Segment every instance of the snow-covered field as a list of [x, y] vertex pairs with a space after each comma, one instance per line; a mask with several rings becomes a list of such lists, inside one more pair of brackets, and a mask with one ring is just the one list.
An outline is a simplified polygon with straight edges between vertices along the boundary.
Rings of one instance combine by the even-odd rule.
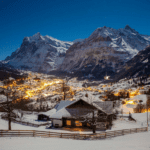
[[[33, 150], [47, 150], [51, 149], [56, 150], [65, 150], [69, 149], [76, 150], [76, 149], [81, 150], [96, 150], [100, 149], [109, 150], [150, 150], [150, 129], [149, 127], [149, 132], [138, 133], [127, 135], [101, 140], [74, 140], [70, 139], [52, 138], [31, 137], [4, 137], [0, 138], [0, 150], [28, 150], [26, 149]], [[138, 121], [136, 122], [129, 121], [126, 119], [118, 119], [112, 124], [114, 124], [111, 130], [115, 130], [133, 128], [141, 127], [146, 126], [146, 113], [139, 113], [141, 114], [136, 113], [131, 115]], [[41, 130], [45, 131], [62, 132], [70, 132], [72, 131], [67, 131], [60, 128], [58, 129], [46, 129], [44, 125], [38, 128], [34, 127], [27, 126], [15, 123], [12, 123], [12, 129], [23, 130]], [[0, 129], [7, 129], [8, 125], [8, 122], [4, 120], [0, 119]], [[86, 132], [86, 131], [83, 133], [92, 133], [92, 131]], [[149, 123], [150, 125], [150, 121], [149, 119]]]
[[[136, 121], [137, 122], [133, 121], [129, 121], [128, 118], [119, 118], [118, 116], [118, 119], [113, 121], [113, 125], [111, 130], [119, 130], [124, 129], [139, 128], [146, 127], [147, 125], [147, 113], [135, 113], [131, 114], [132, 116]], [[149, 128], [150, 126], [150, 112], [148, 115], [149, 120], [148, 118], [149, 124]], [[126, 114], [122, 115], [125, 116], [129, 116]]]
[[[81, 133], [81, 131], [75, 131], [63, 128], [56, 128], [46, 129], [46, 126], [34, 127], [23, 125], [22, 125], [18, 123], [14, 123], [12, 122], [11, 124], [12, 130], [35, 130], [52, 132], [67, 133]], [[0, 131], [1, 129], [4, 130], [8, 130], [8, 122], [4, 120], [0, 119]], [[87, 131], [82, 131], [83, 135], [84, 133], [91, 134], [93, 133], [92, 130], [87, 130], [89, 131], [85, 130]], [[102, 131], [97, 131], [97, 133], [100, 132]]]
[[150, 150], [150, 130], [149, 132], [139, 133], [112, 138], [103, 140], [73, 140], [69, 139], [51, 138], [35, 138], [29, 137], [31, 138], [26, 137], [22, 138], [23, 137], [17, 138], [19, 137], [9, 137], [1, 138], [0, 141], [0, 149], [3, 150], [50, 150], [48, 149], [57, 150], [70, 150], [68, 149], [77, 150], [101, 150], [99, 149], [108, 150]]
[[[147, 125], [147, 113], [135, 113], [131, 116], [137, 121], [129, 121], [128, 118], [119, 118], [118, 116], [118, 119], [113, 121], [113, 125], [111, 129], [106, 131], [119, 130], [124, 129], [139, 128], [146, 127]], [[68, 133], [88, 133], [88, 134], [92, 133], [92, 130], [86, 130], [81, 132], [79, 131], [66, 130], [65, 128], [56, 128], [46, 129], [46, 126], [34, 127], [23, 125], [22, 125], [18, 123], [13, 123], [12, 121], [11, 126], [12, 124], [12, 130], [37, 130], [46, 131]], [[26, 115], [24, 115], [25, 120], [33, 123], [37, 124], [39, 123], [34, 123], [39, 121], [37, 121], [33, 120], [37, 117], [34, 113], [30, 115], [32, 116]], [[8, 122], [6, 120], [0, 119], [0, 129], [8, 130]], [[148, 116], [149, 118], [149, 128], [150, 126], [150, 112]], [[122, 116], [129, 116], [126, 114]], [[40, 123], [47, 123], [45, 122], [39, 122]], [[98, 133], [102, 131], [96, 131]]]

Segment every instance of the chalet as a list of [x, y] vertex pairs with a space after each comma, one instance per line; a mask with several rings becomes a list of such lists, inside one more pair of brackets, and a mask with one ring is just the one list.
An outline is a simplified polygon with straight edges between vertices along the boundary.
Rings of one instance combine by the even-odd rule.
[[102, 106], [100, 102], [95, 102], [91, 104], [86, 101], [82, 99], [78, 99], [80, 100], [72, 101], [65, 101], [60, 103], [56, 109], [57, 109], [56, 112], [51, 115], [50, 118], [52, 120], [53, 126], [58, 127], [91, 127], [91, 122], [98, 120], [97, 121], [97, 125], [98, 123], [100, 127], [103, 123], [103, 125], [107, 125], [107, 126], [111, 124], [112, 120], [112, 107], [110, 106], [111, 108], [109, 108], [109, 112], [104, 110], [106, 108], [102, 107], [104, 108], [100, 107]]

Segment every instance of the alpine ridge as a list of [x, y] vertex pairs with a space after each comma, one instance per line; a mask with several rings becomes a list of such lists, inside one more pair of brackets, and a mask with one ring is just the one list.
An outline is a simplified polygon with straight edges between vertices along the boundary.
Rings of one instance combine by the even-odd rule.
[[140, 51], [150, 44], [150, 36], [143, 35], [139, 34], [136, 30], [132, 29], [129, 25], [126, 25], [125, 28], [118, 29], [114, 29], [106, 26], [98, 28], [87, 38], [80, 42], [76, 42], [70, 47], [66, 53], [65, 59], [59, 68], [60, 70], [75, 74], [81, 77], [96, 78], [103, 78], [105, 74], [109, 75], [113, 75], [121, 70], [124, 64], [132, 58]]
[[150, 75], [150, 46], [148, 46], [143, 50], [142, 50], [135, 56], [124, 65], [120, 72], [118, 72], [115, 76], [116, 80], [118, 80], [124, 78], [129, 78], [142, 77], [140, 76], [144, 77], [148, 77], [146, 76]]
[[67, 49], [74, 43], [70, 42], [67, 42], [61, 41], [47, 35], [46, 36], [42, 36], [39, 32], [34, 35], [29, 37], [25, 37], [21, 45], [18, 49], [5, 59], [5, 61], [7, 61], [9, 65], [13, 66], [13, 67], [18, 69], [29, 70], [33, 71], [40, 72], [48, 73], [49, 71], [57, 69], [58, 67], [62, 62], [65, 56]]
[[21, 45], [18, 49], [5, 59], [8, 65], [12, 66], [15, 68], [23, 70], [28, 70], [37, 72], [50, 73], [54, 73], [56, 72], [60, 74], [61, 72], [76, 76], [83, 78], [94, 78], [99, 79], [103, 78], [106, 74], [112, 76], [119, 72], [124, 66], [127, 61], [131, 60], [134, 56], [138, 54], [138, 52], [146, 48], [150, 43], [150, 36], [146, 35], [142, 35], [128, 25], [127, 24], [124, 28], [116, 29], [104, 26], [96, 29], [88, 38], [84, 39], [79, 39], [72, 41], [74, 42], [69, 42], [61, 41], [50, 36], [46, 35], [47, 36], [42, 36], [39, 32], [34, 35], [29, 37], [25, 37]]

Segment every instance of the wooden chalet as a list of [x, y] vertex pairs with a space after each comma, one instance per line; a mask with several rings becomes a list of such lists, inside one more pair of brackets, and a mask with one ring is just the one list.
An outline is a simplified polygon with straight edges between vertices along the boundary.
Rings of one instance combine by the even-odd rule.
[[110, 119], [111, 117], [111, 113], [108, 114], [108, 113], [99, 106], [98, 105], [93, 103], [91, 104], [86, 101], [82, 99], [78, 99], [80, 100], [70, 102], [69, 104], [63, 107], [54, 113], [50, 118], [52, 120], [53, 126], [58, 127], [86, 127], [91, 128], [91, 121], [97, 121], [97, 127], [101, 127], [102, 124], [105, 125], [111, 124], [112, 119]]

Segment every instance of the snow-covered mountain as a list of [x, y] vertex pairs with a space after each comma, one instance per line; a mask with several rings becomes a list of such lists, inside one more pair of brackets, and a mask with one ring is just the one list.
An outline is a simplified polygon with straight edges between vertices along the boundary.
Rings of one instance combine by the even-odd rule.
[[66, 52], [68, 49], [73, 43], [74, 42], [69, 42], [61, 41], [49, 36], [42, 36], [38, 31], [38, 33], [34, 35], [29, 37], [25, 37], [21, 45], [18, 49], [5, 59], [7, 62], [8, 60], [8, 64], [16, 68], [21, 69], [29, 70], [39, 72], [44, 72], [46, 73], [52, 70], [53, 70], [57, 69], [59, 65], [63, 62]]
[[111, 75], [120, 70], [124, 64], [126, 62], [135, 56], [139, 51], [143, 49], [148, 45], [150, 45], [150, 36], [142, 35], [133, 29], [128, 25], [126, 25], [125, 28], [118, 29], [115, 29], [107, 27], [101, 27], [97, 29], [86, 39], [80, 42], [76, 42], [70, 47], [66, 53], [66, 55], [62, 65], [60, 65], [59, 69], [63, 71], [69, 72], [73, 72], [80, 75], [80, 76], [95, 77], [102, 77], [106, 74]]
[[147, 47], [143, 50], [142, 50], [135, 56], [130, 60], [127, 62], [126, 63], [119, 73], [115, 75], [116, 80], [127, 77], [135, 77], [146, 76], [150, 75], [150, 46]]

